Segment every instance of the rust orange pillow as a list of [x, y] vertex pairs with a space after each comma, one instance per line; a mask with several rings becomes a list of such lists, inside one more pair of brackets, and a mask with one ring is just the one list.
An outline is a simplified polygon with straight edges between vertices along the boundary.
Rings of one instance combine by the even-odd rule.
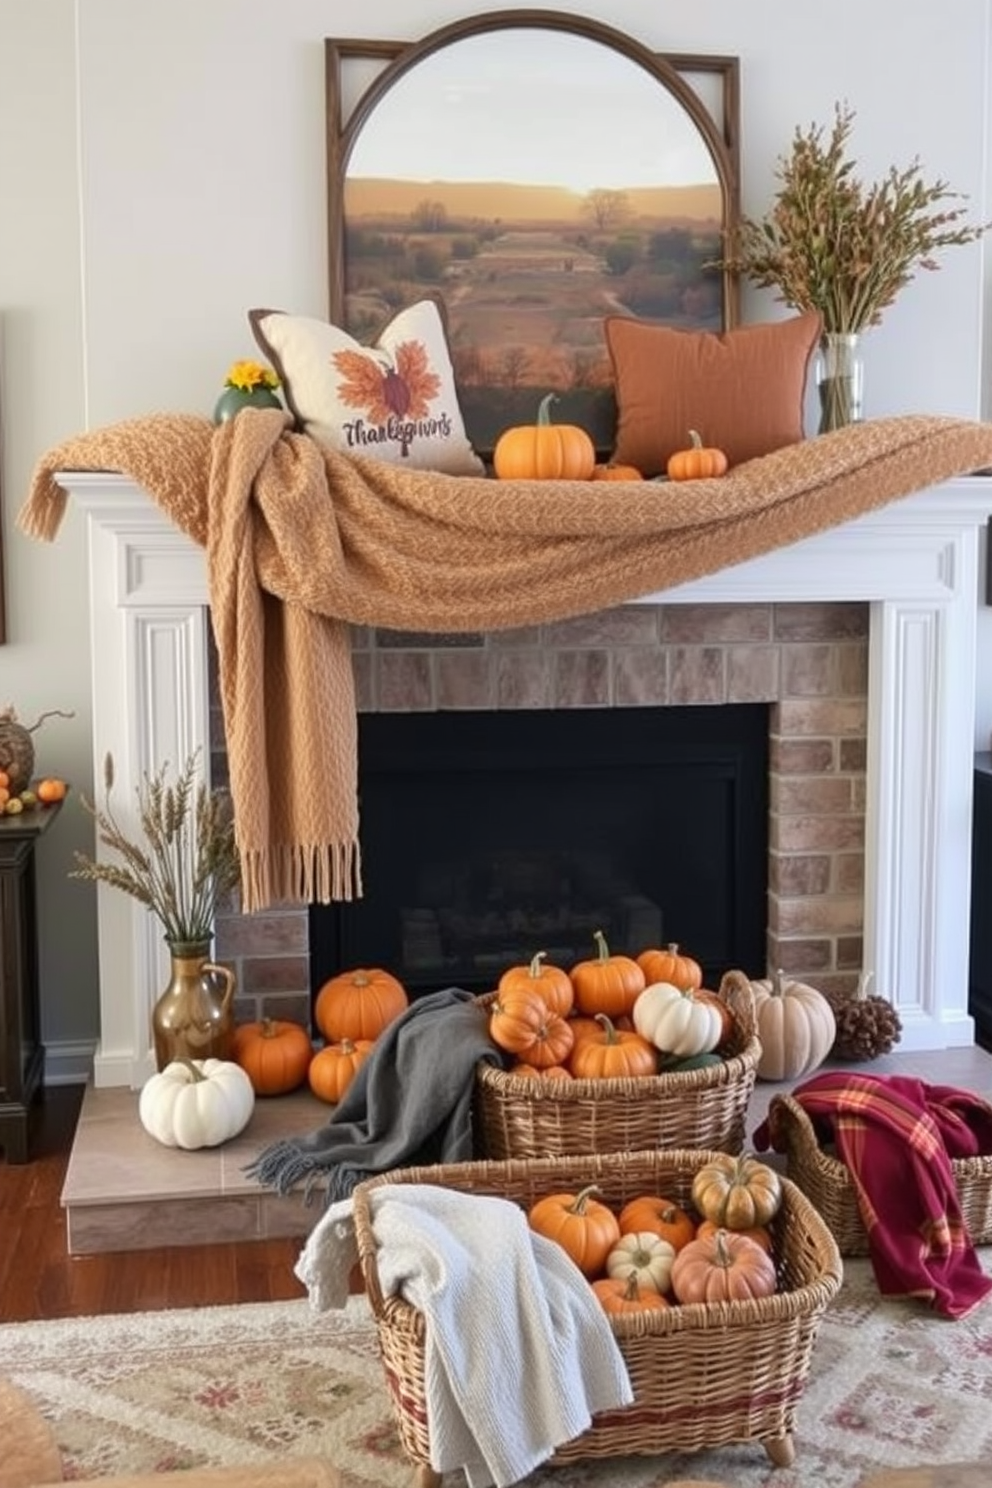
[[731, 467], [804, 438], [804, 397], [809, 362], [820, 336], [821, 322], [817, 313], [806, 313], [779, 321], [741, 326], [722, 333], [682, 330], [621, 316], [607, 317], [603, 325], [613, 369], [618, 415], [614, 462], [634, 465], [648, 476], [664, 473], [670, 454], [688, 445], [690, 428], [697, 430], [706, 446], [723, 449]]

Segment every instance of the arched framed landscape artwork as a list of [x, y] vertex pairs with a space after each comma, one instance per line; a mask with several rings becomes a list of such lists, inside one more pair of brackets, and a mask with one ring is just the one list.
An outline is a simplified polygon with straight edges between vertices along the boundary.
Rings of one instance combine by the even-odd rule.
[[584, 423], [600, 448], [609, 448], [616, 413], [602, 321], [609, 314], [627, 314], [675, 326], [720, 330], [737, 322], [737, 282], [715, 265], [739, 212], [738, 136], [739, 72], [737, 58], [658, 54], [601, 22], [557, 12], [512, 10], [481, 15], [445, 26], [415, 43], [326, 39], [329, 317], [361, 340], [370, 340], [395, 312], [428, 293], [442, 300], [468, 435], [483, 454], [507, 424], [531, 421], [545, 392], [557, 393], [556, 418]]

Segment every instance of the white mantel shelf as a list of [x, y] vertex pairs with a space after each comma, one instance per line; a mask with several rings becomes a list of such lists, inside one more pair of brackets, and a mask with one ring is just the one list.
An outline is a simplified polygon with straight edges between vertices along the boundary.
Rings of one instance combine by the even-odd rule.
[[[972, 788], [979, 555], [992, 502], [992, 480], [969, 476], [928, 489], [830, 531], [675, 589], [644, 596], [642, 602], [722, 604], [853, 600], [870, 602], [867, 801], [864, 965], [900, 1011], [905, 1050], [943, 1050], [972, 1044], [975, 1030], [967, 1010]], [[199, 747], [208, 760], [207, 585], [204, 553], [178, 530], [141, 487], [121, 476], [69, 472], [57, 478], [88, 520], [94, 759], [113, 753], [122, 819], [144, 774]], [[148, 1048], [151, 1006], [167, 977], [155, 921], [130, 899], [99, 886], [100, 1039], [94, 1066], [97, 1086], [140, 1085], [152, 1067]]]

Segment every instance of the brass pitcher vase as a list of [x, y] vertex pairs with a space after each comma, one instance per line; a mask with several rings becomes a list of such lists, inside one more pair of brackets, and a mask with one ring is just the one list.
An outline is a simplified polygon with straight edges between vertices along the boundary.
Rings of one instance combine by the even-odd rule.
[[153, 1039], [158, 1071], [177, 1058], [205, 1059], [230, 1059], [234, 1032], [233, 999], [236, 979], [230, 970], [209, 960], [209, 942], [187, 942], [167, 941], [171, 958], [171, 980], [154, 1005], [152, 1017]]

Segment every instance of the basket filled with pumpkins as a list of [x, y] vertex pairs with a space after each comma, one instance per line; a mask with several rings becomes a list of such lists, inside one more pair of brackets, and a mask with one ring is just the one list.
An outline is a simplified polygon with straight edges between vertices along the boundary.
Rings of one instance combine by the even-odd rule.
[[[357, 1186], [352, 1200], [360, 1262], [402, 1446], [414, 1465], [430, 1466], [429, 1412], [425, 1398], [426, 1317], [401, 1294], [384, 1295], [385, 1260], [374, 1224], [373, 1193], [380, 1184], [428, 1183], [514, 1203], [526, 1212], [530, 1228], [563, 1246], [604, 1308], [628, 1370], [634, 1396], [631, 1406], [600, 1413], [585, 1432], [556, 1450], [552, 1463], [567, 1464], [593, 1458], [707, 1449], [735, 1443], [760, 1443], [775, 1466], [790, 1466], [795, 1456], [793, 1432], [820, 1321], [842, 1282], [842, 1262], [832, 1233], [807, 1197], [791, 1181], [752, 1154], [674, 1149], [414, 1167], [380, 1175]], [[507, 1402], [507, 1429], [512, 1429], [512, 1401]]]
[[508, 1057], [507, 1068], [481, 1064], [476, 1071], [475, 1122], [477, 1155], [497, 1159], [644, 1150], [661, 1146], [740, 1151], [744, 1142], [747, 1110], [761, 1053], [751, 984], [741, 971], [727, 971], [716, 989], [704, 989], [701, 965], [675, 943], [629, 956], [612, 950], [601, 931], [595, 932], [590, 956], [567, 968], [553, 965], [539, 950], [528, 963], [506, 969], [495, 990], [480, 999], [489, 1011], [489, 1035]]

